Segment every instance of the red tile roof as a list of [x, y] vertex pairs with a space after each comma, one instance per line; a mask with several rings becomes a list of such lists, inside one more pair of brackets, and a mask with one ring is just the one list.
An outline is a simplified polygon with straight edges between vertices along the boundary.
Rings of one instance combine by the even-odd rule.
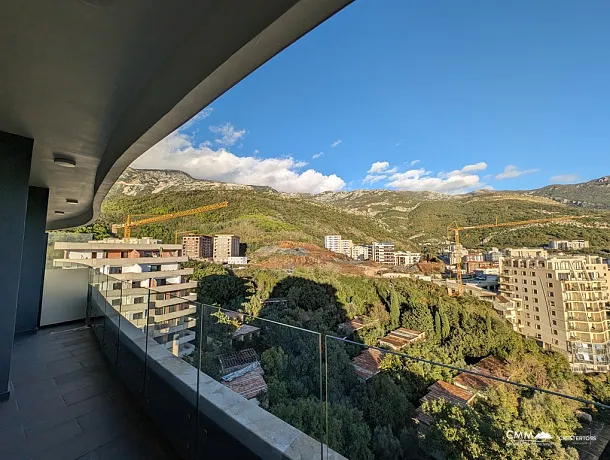
[[419, 401], [423, 404], [425, 402], [434, 400], [443, 399], [450, 403], [462, 406], [470, 405], [474, 398], [474, 394], [467, 390], [460, 388], [455, 385], [439, 380], [429, 387], [428, 388], [428, 393]]
[[264, 373], [263, 368], [258, 367], [228, 382], [221, 382], [221, 383], [242, 396], [247, 399], [253, 399], [261, 393], [267, 391], [267, 386], [263, 377]]
[[[461, 372], [454, 380], [454, 384], [462, 388], [477, 392], [478, 391], [484, 391], [490, 388], [494, 388], [502, 384], [499, 381], [472, 374], [465, 373]], [[479, 361], [477, 364], [471, 367], [472, 371], [491, 375], [495, 377], [506, 379], [509, 379], [509, 374], [504, 363], [493, 356], [489, 356]]]
[[379, 373], [379, 365], [385, 354], [385, 353], [375, 349], [366, 349], [353, 359], [351, 363], [354, 368], [357, 375], [364, 380], [366, 380]]

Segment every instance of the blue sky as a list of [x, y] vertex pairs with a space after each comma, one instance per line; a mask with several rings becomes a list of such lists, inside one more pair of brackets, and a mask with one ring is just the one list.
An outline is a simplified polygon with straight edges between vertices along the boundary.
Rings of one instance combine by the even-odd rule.
[[357, 0], [234, 87], [193, 120], [138, 159], [133, 166], [183, 169], [198, 178], [272, 186], [283, 191], [316, 192], [331, 189], [383, 188], [401, 190], [433, 190], [452, 194], [487, 187], [498, 189], [530, 189], [556, 182], [579, 182], [610, 174], [608, 155], [610, 143], [610, 63], [606, 53], [610, 38], [610, 1], [560, 2], [543, 0], [502, 2], [474, 1], [387, 1]]

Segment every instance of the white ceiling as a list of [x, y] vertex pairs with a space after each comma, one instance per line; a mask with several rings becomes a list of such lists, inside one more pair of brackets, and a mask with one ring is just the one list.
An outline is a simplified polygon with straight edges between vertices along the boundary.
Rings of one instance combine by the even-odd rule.
[[[0, 17], [0, 130], [35, 139], [30, 185], [50, 188], [47, 228], [52, 229], [81, 225], [95, 218], [105, 194], [124, 169], [136, 158], [270, 58], [344, 6], [352, 0], [208, 0], [59, 0], [22, 0], [3, 4]], [[77, 163], [76, 168], [64, 168], [53, 163], [54, 156], [69, 157]], [[78, 199], [78, 204], [66, 204], [66, 199]]]

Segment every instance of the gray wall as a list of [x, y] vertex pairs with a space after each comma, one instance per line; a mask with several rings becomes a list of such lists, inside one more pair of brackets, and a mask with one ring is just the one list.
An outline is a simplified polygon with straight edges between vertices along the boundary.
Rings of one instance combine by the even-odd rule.
[[40, 327], [70, 321], [81, 320], [86, 317], [87, 296], [89, 277], [89, 272], [88, 268], [75, 268], [73, 269], [51, 269], [45, 270], [45, 278], [40, 321]]
[[10, 134], [0, 131], [0, 284], [2, 288], [2, 300], [0, 304], [0, 400], [7, 399], [10, 394], [9, 383], [10, 367], [15, 325], [25, 223], [31, 159], [33, 140]]
[[46, 251], [46, 235], [45, 231], [49, 189], [37, 187], [29, 187], [22, 258], [20, 284], [18, 298], [18, 305], [16, 319], [15, 332], [33, 331], [37, 330], [44, 280], [44, 271]]

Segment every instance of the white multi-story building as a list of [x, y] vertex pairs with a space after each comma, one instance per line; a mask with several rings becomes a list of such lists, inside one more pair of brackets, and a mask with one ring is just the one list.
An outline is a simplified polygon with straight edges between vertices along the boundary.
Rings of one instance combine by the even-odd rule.
[[394, 252], [394, 264], [397, 266], [408, 266], [416, 264], [421, 260], [421, 253], [409, 252], [402, 251]]
[[326, 235], [324, 239], [324, 247], [332, 252], [341, 253], [341, 235]]
[[196, 294], [192, 292], [198, 283], [188, 281], [188, 276], [194, 272], [192, 268], [181, 268], [181, 263], [189, 259], [182, 255], [182, 244], [162, 244], [160, 241], [148, 238], [138, 239], [132, 238], [127, 241], [120, 239], [109, 239], [84, 243], [56, 242], [55, 249], [64, 250], [64, 259], [55, 259], [54, 264], [60, 266], [72, 262], [98, 269], [100, 273], [96, 287], [109, 305], [125, 318], [138, 327], [149, 325], [149, 334], [158, 342], [163, 344], [175, 354], [181, 356], [187, 355], [195, 351], [192, 342], [195, 338], [196, 314]]
[[389, 265], [394, 265], [394, 251], [395, 247], [393, 243], [385, 242], [372, 242], [372, 259], [376, 262]]
[[597, 256], [549, 256], [546, 251], [538, 249], [508, 249], [500, 262], [500, 293], [507, 299], [505, 315], [519, 333], [537, 340], [542, 347], [562, 352], [569, 358], [573, 372], [610, 372], [610, 333], [606, 313], [610, 298], [608, 266]]
[[556, 250], [564, 251], [571, 250], [581, 250], [589, 247], [589, 241], [580, 239], [578, 240], [551, 240], [549, 243], [549, 249]]
[[368, 260], [370, 257], [370, 247], [366, 245], [355, 245], [352, 247], [351, 254], [351, 258], [357, 260]]
[[345, 255], [349, 257], [351, 257], [352, 247], [354, 246], [352, 240], [344, 240], [342, 239], [340, 243], [340, 248], [341, 248], [340, 252]]
[[495, 248], [492, 248], [484, 254], [484, 259], [486, 262], [497, 263], [499, 262], [502, 255], [501, 251], [497, 248], [493, 247]]
[[218, 263], [228, 263], [229, 258], [239, 256], [240, 248], [240, 239], [238, 236], [231, 234], [224, 234], [220, 235], [215, 235], [213, 243], [213, 260]]

